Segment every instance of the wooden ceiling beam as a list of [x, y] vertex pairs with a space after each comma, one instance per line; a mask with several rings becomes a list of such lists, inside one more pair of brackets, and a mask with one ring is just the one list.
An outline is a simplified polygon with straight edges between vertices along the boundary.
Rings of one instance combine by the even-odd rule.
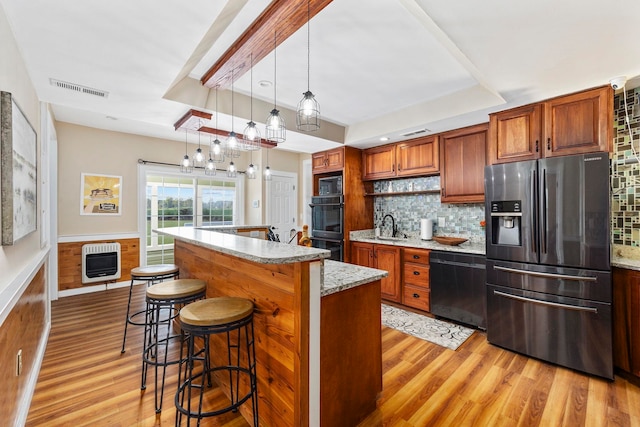
[[[273, 51], [274, 47], [274, 35], [277, 31], [276, 45], [280, 45], [286, 39], [307, 23], [307, 0], [274, 0], [221, 57], [201, 78], [201, 83], [206, 86], [212, 88], [218, 87], [223, 88], [231, 85], [231, 70], [235, 80], [249, 70], [251, 54], [253, 56], [253, 63], [257, 63]], [[309, 0], [309, 17], [313, 17], [333, 0]]]

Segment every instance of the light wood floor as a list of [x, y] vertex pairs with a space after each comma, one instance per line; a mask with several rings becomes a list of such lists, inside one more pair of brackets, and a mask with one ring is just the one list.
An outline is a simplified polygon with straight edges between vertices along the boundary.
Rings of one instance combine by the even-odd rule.
[[[361, 426], [605, 426], [640, 426], [640, 388], [619, 377], [612, 382], [588, 376], [521, 356], [488, 344], [483, 333], [476, 332], [456, 352], [383, 327], [383, 391], [378, 403], [378, 409], [362, 422]], [[177, 378], [175, 367], [169, 370], [162, 415], [155, 416], [152, 385], [144, 392], [140, 391], [140, 359], [142, 332], [140, 327], [130, 328], [126, 354], [120, 354], [123, 322], [128, 288], [123, 288], [99, 293], [64, 298], [52, 303], [52, 330], [26, 426], [164, 426], [174, 424], [173, 394]], [[220, 419], [203, 422], [206, 426], [248, 426], [243, 419], [232, 413]], [[142, 308], [144, 286], [136, 286], [135, 307]]]

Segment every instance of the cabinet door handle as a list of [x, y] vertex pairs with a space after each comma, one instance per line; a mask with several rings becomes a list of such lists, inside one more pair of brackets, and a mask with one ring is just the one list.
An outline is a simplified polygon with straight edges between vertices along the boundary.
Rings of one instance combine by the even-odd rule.
[[415, 293], [413, 294], [413, 298], [418, 298], [421, 296], [419, 294]]
[[539, 140], [536, 140], [535, 143], [535, 151], [538, 152], [539, 152]]
[[395, 164], [392, 164], [392, 172], [395, 172]]
[[413, 259], [420, 259], [420, 256], [418, 255], [413, 255]]
[[551, 150], [551, 138], [548, 138], [547, 143], [547, 149], [550, 150]]
[[417, 276], [418, 275], [420, 275], [420, 272], [418, 271], [413, 271], [413, 274]]
[[397, 167], [398, 171], [402, 170], [401, 169], [401, 164], [399, 163]]

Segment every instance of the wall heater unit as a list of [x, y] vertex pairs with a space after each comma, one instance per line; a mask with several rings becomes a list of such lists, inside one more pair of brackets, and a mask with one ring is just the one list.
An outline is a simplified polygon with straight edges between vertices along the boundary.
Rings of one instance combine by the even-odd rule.
[[82, 246], [82, 283], [105, 282], [121, 278], [121, 254], [120, 243], [119, 242], [109, 243], [87, 244]]

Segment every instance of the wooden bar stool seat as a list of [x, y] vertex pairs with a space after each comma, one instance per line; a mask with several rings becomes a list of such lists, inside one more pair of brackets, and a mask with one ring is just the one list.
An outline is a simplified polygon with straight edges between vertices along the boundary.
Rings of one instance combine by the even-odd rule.
[[174, 264], [159, 264], [157, 265], [141, 266], [133, 268], [130, 272], [131, 278], [125, 322], [121, 353], [125, 353], [125, 348], [127, 332], [127, 328], [129, 324], [140, 326], [144, 326], [143, 322], [134, 320], [137, 316], [142, 315], [145, 311], [139, 311], [130, 315], [132, 292], [135, 281], [147, 281], [147, 287], [167, 279], [177, 278], [179, 275], [179, 267]]
[[[180, 310], [179, 321], [183, 333], [187, 334], [187, 355], [183, 358], [181, 353], [178, 383], [178, 390], [175, 397], [176, 410], [176, 427], [181, 424], [183, 415], [187, 415], [187, 426], [194, 417], [199, 424], [202, 418], [216, 416], [231, 411], [237, 411], [240, 405], [251, 398], [254, 426], [258, 426], [258, 402], [253, 318], [254, 304], [249, 299], [230, 297], [220, 297], [200, 300], [187, 305]], [[217, 377], [220, 386], [228, 388], [226, 394], [232, 402], [224, 408], [203, 408], [207, 401], [203, 397], [206, 387], [212, 388], [212, 374], [218, 371], [227, 371], [228, 374]], [[226, 348], [216, 348], [212, 351], [227, 351], [227, 365], [212, 366], [210, 354], [210, 337], [216, 334], [226, 334]], [[204, 347], [196, 350], [195, 341], [198, 337], [203, 339]], [[200, 362], [201, 368], [193, 369]], [[198, 389], [200, 393], [195, 393], [193, 389]]]
[[[171, 333], [173, 320], [177, 318], [180, 307], [198, 300], [204, 298], [206, 293], [206, 282], [198, 279], [179, 279], [163, 282], [153, 285], [146, 289], [146, 308], [144, 342], [142, 358], [142, 367], [141, 390], [146, 389], [147, 374], [149, 366], [153, 366], [155, 370], [155, 400], [156, 414], [161, 411], [167, 365], [180, 363], [179, 357], [169, 357], [170, 349], [169, 344], [171, 340], [178, 339], [182, 348], [183, 335], [179, 333]], [[160, 387], [157, 385], [161, 379]], [[181, 348], [179, 354], [183, 354]], [[161, 375], [158, 374], [161, 368]]]

